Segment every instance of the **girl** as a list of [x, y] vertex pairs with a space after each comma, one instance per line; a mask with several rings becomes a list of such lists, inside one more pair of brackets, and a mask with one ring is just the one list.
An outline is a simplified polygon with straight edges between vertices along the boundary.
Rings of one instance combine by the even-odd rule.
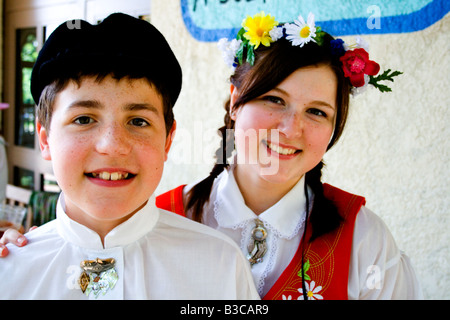
[[236, 68], [231, 78], [230, 97], [225, 106], [224, 126], [219, 129], [222, 137], [221, 146], [216, 153], [217, 162], [208, 177], [198, 183], [181, 186], [162, 195], [157, 200], [157, 206], [179, 213], [223, 232], [238, 243], [251, 264], [253, 276], [260, 295], [265, 299], [408, 299], [423, 297], [408, 257], [399, 251], [388, 229], [378, 217], [364, 206], [365, 199], [321, 182], [322, 159], [326, 151], [336, 144], [344, 129], [347, 117], [350, 93], [366, 87], [369, 83], [383, 91], [391, 91], [379, 80], [392, 80], [399, 72], [386, 72], [376, 77], [380, 69], [378, 64], [370, 60], [362, 42], [350, 49], [341, 39], [335, 39], [314, 24], [312, 13], [305, 22], [301, 16], [292, 24], [279, 25], [275, 18], [263, 12], [245, 19], [237, 38], [231, 41], [222, 40], [218, 43], [224, 50], [226, 60]]
[[[364, 206], [364, 198], [350, 194], [321, 182], [322, 157], [341, 137], [346, 122], [351, 91], [363, 89], [369, 82], [382, 91], [390, 90], [377, 81], [390, 80], [400, 72], [386, 72], [376, 78], [380, 68], [378, 64], [370, 60], [366, 51], [362, 47], [351, 50], [339, 39], [335, 39], [314, 25], [314, 17], [310, 13], [306, 23], [301, 16], [294, 24], [278, 25], [275, 18], [262, 12], [253, 17], [247, 17], [236, 39], [229, 42], [222, 40], [218, 43], [225, 52], [225, 59], [236, 67], [231, 79], [231, 95], [225, 106], [225, 125], [219, 129], [223, 140], [220, 148], [216, 151], [217, 162], [208, 177], [198, 183], [180, 187], [159, 197], [159, 205], [170, 209], [178, 195], [179, 213], [226, 233], [238, 243], [252, 266], [253, 277], [262, 298], [271, 299], [406, 299], [421, 297], [419, 286], [408, 258], [399, 251], [389, 231], [381, 220]], [[235, 156], [227, 163], [233, 152]]]

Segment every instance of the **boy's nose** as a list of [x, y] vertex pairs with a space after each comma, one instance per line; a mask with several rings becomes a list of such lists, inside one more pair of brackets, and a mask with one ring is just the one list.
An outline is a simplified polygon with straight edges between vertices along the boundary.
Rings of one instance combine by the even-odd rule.
[[126, 155], [131, 151], [132, 144], [126, 133], [126, 129], [118, 125], [111, 125], [106, 128], [100, 132], [96, 146], [97, 152], [102, 154], [115, 155]]

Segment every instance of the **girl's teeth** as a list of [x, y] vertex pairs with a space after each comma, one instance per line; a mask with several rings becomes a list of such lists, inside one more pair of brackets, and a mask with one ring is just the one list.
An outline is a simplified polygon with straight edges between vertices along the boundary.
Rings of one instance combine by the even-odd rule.
[[296, 149], [284, 148], [278, 145], [273, 145], [275, 144], [268, 143], [269, 148], [280, 154], [285, 155], [290, 155], [295, 153], [296, 151]]

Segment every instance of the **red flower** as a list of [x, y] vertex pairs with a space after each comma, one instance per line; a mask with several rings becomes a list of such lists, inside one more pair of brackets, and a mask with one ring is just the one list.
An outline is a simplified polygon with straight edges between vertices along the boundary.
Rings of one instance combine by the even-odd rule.
[[371, 75], [375, 75], [379, 72], [380, 68], [379, 64], [373, 61], [369, 60], [369, 55], [363, 48], [359, 48], [351, 51], [347, 51], [344, 56], [340, 57], [340, 60], [343, 64], [343, 69], [345, 77], [349, 77], [351, 84], [355, 87], [359, 87], [364, 86], [364, 74]]

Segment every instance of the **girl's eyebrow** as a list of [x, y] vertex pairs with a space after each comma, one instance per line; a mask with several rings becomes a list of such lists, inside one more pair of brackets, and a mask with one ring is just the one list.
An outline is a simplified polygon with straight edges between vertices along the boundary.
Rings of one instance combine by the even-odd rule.
[[332, 109], [333, 110], [335, 110], [335, 107], [334, 107], [328, 103], [324, 101], [319, 100], [315, 100], [311, 102], [310, 101], [309, 105], [314, 106], [321, 106]]
[[284, 95], [289, 96], [290, 96], [288, 92], [278, 87], [276, 87], [271, 90], [269, 91], [277, 91]]
[[[320, 100], [314, 100], [309, 103], [308, 104], [312, 106], [321, 106], [329, 108], [333, 110], [337, 109], [330, 104], [324, 101]], [[270, 91], [275, 91], [279, 92], [284, 95], [289, 97], [290, 96], [288, 92], [278, 87], [276, 87]]]

